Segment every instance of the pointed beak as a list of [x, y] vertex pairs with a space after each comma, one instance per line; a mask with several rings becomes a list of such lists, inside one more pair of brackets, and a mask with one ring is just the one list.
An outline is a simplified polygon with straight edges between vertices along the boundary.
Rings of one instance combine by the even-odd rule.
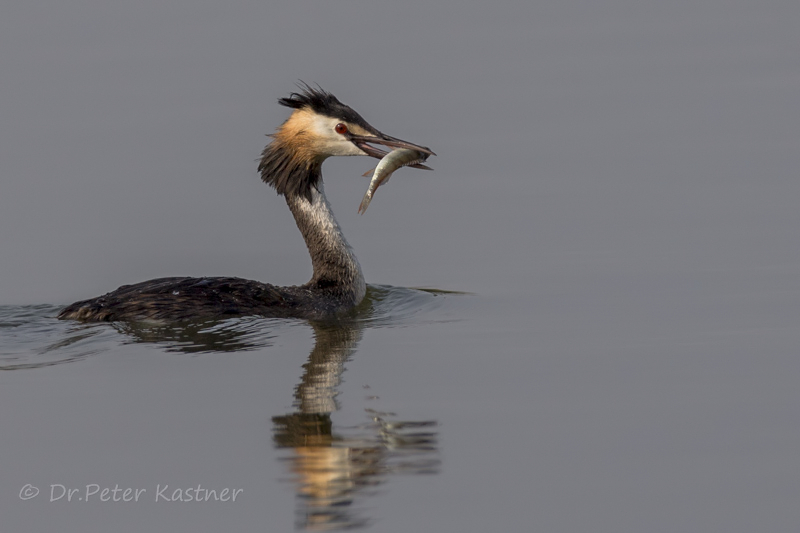
[[[367, 136], [351, 135], [350, 140], [361, 150], [367, 155], [379, 159], [381, 159], [390, 152], [375, 147], [370, 145], [376, 144], [385, 146], [393, 149], [400, 148], [415, 150], [423, 154], [423, 160], [432, 155], [436, 155], [433, 151], [426, 147], [418, 145], [405, 141], [377, 132], [376, 136]], [[417, 168], [431, 169], [429, 167], [420, 164], [410, 166]]]

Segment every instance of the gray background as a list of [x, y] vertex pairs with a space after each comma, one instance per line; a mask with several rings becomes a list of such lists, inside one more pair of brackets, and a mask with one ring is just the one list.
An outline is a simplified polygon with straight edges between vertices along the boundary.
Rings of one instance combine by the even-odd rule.
[[[356, 423], [363, 417], [365, 384], [399, 417], [440, 422], [441, 473], [394, 478], [365, 504], [374, 531], [794, 531], [800, 524], [800, 479], [797, 376], [800, 369], [800, 104], [800, 3], [743, 1], [381, 2], [120, 2], [35, 0], [3, 5], [0, 20], [0, 305], [60, 304], [100, 294], [123, 284], [166, 275], [233, 275], [280, 284], [303, 283], [311, 275], [307, 253], [282, 199], [260, 182], [254, 167], [266, 138], [288, 115], [275, 101], [293, 90], [296, 79], [321, 84], [386, 133], [434, 148], [433, 173], [400, 170], [363, 216], [356, 214], [372, 159], [329, 160], [323, 170], [334, 210], [371, 283], [468, 291], [410, 326], [368, 330], [346, 372], [339, 423]], [[293, 388], [314, 341], [307, 326], [274, 326], [272, 348], [223, 357], [175, 355], [119, 340], [111, 330], [95, 338], [88, 352], [105, 354], [50, 368], [0, 373], [3, 464], [0, 510], [11, 531], [85, 531], [97, 525], [118, 531], [289, 530], [294, 519], [294, 492], [270, 442], [270, 417], [290, 411]], [[18, 500], [25, 482], [151, 486], [161, 481], [247, 487], [248, 500], [239, 507], [70, 506]]]
[[62, 303], [160, 275], [236, 275], [287, 284], [306, 281], [306, 253], [282, 202], [257, 180], [255, 158], [287, 112], [274, 103], [299, 79], [323, 85], [385, 132], [435, 147], [437, 173], [410, 173], [392, 187], [378, 214], [360, 219], [353, 208], [367, 183], [357, 176], [371, 165], [360, 158], [329, 162], [325, 170], [334, 207], [372, 282], [474, 290], [525, 287], [539, 263], [579, 264], [590, 252], [600, 268], [643, 270], [674, 268], [791, 270], [798, 260], [795, 201], [798, 191], [798, 44], [795, 34], [800, 11], [794, 2], [560, 2], [557, 6], [525, 2], [436, 4], [353, 2], [231, 3], [31, 1], [6, 5], [0, 25], [2, 81], [0, 159], [1, 302], [9, 304]]

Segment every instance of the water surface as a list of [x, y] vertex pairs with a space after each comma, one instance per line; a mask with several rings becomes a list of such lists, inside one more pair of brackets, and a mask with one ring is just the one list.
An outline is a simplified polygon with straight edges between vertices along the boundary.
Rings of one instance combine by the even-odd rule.
[[[556, 3], [290, 2], [169, 3], [29, 0], [4, 7], [0, 23], [0, 444], [0, 513], [3, 531], [60, 532], [364, 530], [382, 532], [794, 532], [800, 523], [800, 394], [800, 209], [799, 3], [795, 2], [568, 0]], [[361, 217], [356, 210], [369, 181], [360, 177], [375, 161], [340, 157], [323, 165], [326, 193], [371, 286], [365, 306], [334, 324], [252, 318], [181, 324], [82, 324], [55, 320], [59, 305], [105, 293], [121, 285], [166, 276], [235, 276], [283, 285], [305, 283], [311, 274], [307, 253], [283, 200], [259, 180], [256, 158], [288, 111], [277, 104], [299, 78], [330, 90], [382, 132], [433, 148], [432, 173], [401, 168]], [[139, 501], [112, 501], [130, 489]], [[422, 286], [460, 293], [417, 291]]]

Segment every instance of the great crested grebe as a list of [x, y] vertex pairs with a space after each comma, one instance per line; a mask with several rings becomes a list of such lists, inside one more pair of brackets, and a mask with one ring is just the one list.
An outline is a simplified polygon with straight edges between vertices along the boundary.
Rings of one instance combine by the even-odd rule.
[[[280, 104], [293, 109], [291, 116], [281, 125], [265, 148], [258, 168], [264, 181], [284, 197], [309, 250], [313, 267], [312, 279], [304, 285], [283, 287], [232, 277], [180, 277], [162, 278], [125, 286], [99, 297], [74, 303], [62, 310], [57, 318], [90, 321], [145, 320], [173, 320], [250, 315], [274, 317], [323, 318], [352, 308], [361, 302], [366, 292], [366, 284], [358, 261], [334, 217], [324, 191], [320, 165], [330, 156], [370, 156], [380, 159], [388, 153], [367, 143], [416, 150], [424, 154], [435, 155], [430, 149], [385, 135], [370, 125], [355, 111], [324, 90], [301, 84], [299, 92], [279, 100]], [[418, 163], [417, 168], [428, 168]]]

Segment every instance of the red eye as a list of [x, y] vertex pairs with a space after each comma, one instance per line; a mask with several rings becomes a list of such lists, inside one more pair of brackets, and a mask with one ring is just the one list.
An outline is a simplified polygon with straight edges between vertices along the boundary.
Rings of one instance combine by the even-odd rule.
[[334, 129], [336, 133], [340, 134], [344, 134], [348, 132], [348, 129], [346, 125], [342, 123], [338, 123], [335, 127]]

